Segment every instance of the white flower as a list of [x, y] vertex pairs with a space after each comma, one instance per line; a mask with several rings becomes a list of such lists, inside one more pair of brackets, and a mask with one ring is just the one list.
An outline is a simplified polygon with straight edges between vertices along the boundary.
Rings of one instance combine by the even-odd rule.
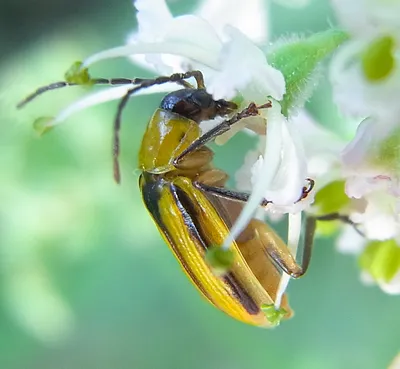
[[267, 13], [268, 7], [265, 1], [261, 0], [255, 0], [247, 1], [244, 7], [242, 0], [219, 1], [207, 0], [201, 3], [195, 14], [204, 19], [212, 25], [220, 37], [223, 37], [223, 30], [226, 25], [230, 25], [234, 26], [249, 37], [253, 42], [262, 43], [268, 41], [269, 37], [269, 28], [268, 15]]
[[400, 196], [400, 137], [397, 125], [398, 119], [389, 124], [373, 118], [370, 118], [363, 121], [359, 126], [355, 137], [342, 152], [342, 158], [344, 174], [347, 178], [346, 185], [346, 191], [349, 197], [359, 198], [371, 192], [379, 190], [385, 190], [395, 196]]
[[[264, 198], [274, 202], [265, 209], [272, 212], [286, 213], [290, 212], [295, 213], [304, 209], [304, 201], [298, 201], [301, 197], [308, 178], [307, 165], [301, 140], [299, 138], [299, 134], [293, 122], [286, 119], [280, 112], [280, 104], [273, 102], [272, 107], [262, 112], [267, 122], [266, 138], [261, 137], [258, 145], [258, 149], [254, 151], [250, 151], [246, 156], [244, 166], [237, 172], [236, 177], [237, 187], [242, 190], [246, 191], [253, 190], [253, 194], [261, 199]], [[258, 185], [260, 194], [255, 189]], [[260, 187], [259, 183], [264, 183]]]
[[346, 145], [347, 141], [328, 130], [316, 122], [305, 109], [300, 109], [296, 115], [291, 117], [294, 126], [297, 127], [297, 132], [303, 144], [307, 165], [308, 176], [316, 181], [316, 190], [318, 190], [328, 183], [336, 180], [342, 178], [340, 159], [340, 153]]
[[[352, 116], [363, 117], [372, 116], [387, 120], [397, 117], [400, 112], [400, 106], [396, 98], [400, 91], [399, 47], [400, 35], [400, 28], [398, 18], [400, 11], [400, 2], [392, 0], [385, 1], [373, 0], [356, 0], [351, 2], [343, 0], [332, 0], [333, 6], [342, 24], [349, 30], [351, 39], [341, 47], [332, 61], [331, 78], [334, 89], [334, 99], [344, 113]], [[375, 58], [372, 62], [370, 58]]]
[[350, 2], [346, 0], [331, 0], [333, 6], [340, 21], [350, 32], [358, 37], [365, 39], [370, 39], [379, 34], [391, 33], [400, 36], [400, 26], [399, 22], [400, 4], [397, 0], [389, 0], [385, 1], [379, 0], [354, 0]]
[[351, 219], [356, 223], [361, 225], [366, 238], [370, 240], [378, 240], [382, 241], [394, 238], [400, 236], [400, 225], [398, 217], [398, 211], [396, 207], [397, 202], [395, 198], [383, 191], [376, 191], [378, 192], [371, 193], [364, 197], [367, 202], [367, 206], [363, 212], [353, 212], [351, 215]]
[[220, 52], [220, 63], [219, 70], [211, 75], [208, 90], [216, 99], [232, 99], [237, 93], [237, 91], [241, 93], [246, 102], [254, 102], [258, 104], [265, 103], [268, 95], [277, 100], [281, 100], [285, 91], [285, 82], [282, 73], [268, 64], [264, 53], [249, 40], [243, 33], [231, 26], [225, 26], [225, 32], [229, 37], [229, 41], [225, 43]]
[[[266, 147], [266, 141], [261, 132], [257, 132], [261, 136], [256, 150], [249, 151], [245, 158], [244, 163], [235, 176], [237, 187], [243, 191], [251, 191], [264, 172], [263, 163], [267, 166], [278, 161], [277, 168], [273, 181], [264, 192], [264, 197], [274, 202], [265, 210], [270, 213], [295, 213], [309, 208], [314, 198], [315, 191], [311, 192], [304, 200], [298, 201], [301, 196], [304, 187], [308, 185], [307, 178], [316, 179], [316, 189], [322, 188], [326, 184], [341, 177], [339, 154], [346, 142], [337, 137], [332, 133], [317, 125], [305, 110], [299, 110], [296, 116], [291, 117], [289, 121], [278, 111], [276, 103], [272, 108], [265, 113], [267, 122], [278, 122], [278, 134], [272, 133], [272, 143], [278, 147], [270, 152], [281, 152], [281, 156], [274, 155], [264, 160], [264, 151]], [[267, 138], [271, 127], [267, 123]]]
[[[334, 99], [344, 114], [359, 118], [366, 118], [360, 123], [353, 139], [347, 145], [341, 153], [342, 176], [345, 181], [345, 192], [351, 198], [359, 199], [365, 206], [356, 208], [349, 206], [346, 210], [351, 219], [364, 234], [364, 242], [348, 226], [339, 238], [338, 247], [347, 252], [361, 253], [369, 251], [365, 247], [369, 240], [378, 240], [377, 248], [385, 242], [391, 242], [398, 245], [400, 240], [400, 132], [398, 128], [400, 108], [397, 97], [400, 93], [400, 24], [399, 20], [400, 8], [400, 1], [358, 0], [353, 1], [331, 0], [340, 22], [349, 32], [349, 39], [338, 51], [332, 61], [330, 77], [333, 85]], [[375, 271], [370, 276], [364, 269], [363, 276], [368, 276], [387, 293], [400, 293], [399, 274], [388, 283], [382, 280]]]
[[[301, 231], [301, 211], [309, 207], [313, 198], [313, 194], [308, 194], [306, 200], [302, 199], [303, 188], [307, 186], [307, 166], [301, 141], [292, 122], [288, 121], [282, 114], [278, 103], [273, 102], [271, 108], [261, 111], [267, 122], [267, 127], [265, 141], [260, 139], [260, 144], [263, 149], [262, 155], [252, 152], [246, 157], [245, 166], [237, 174], [237, 180], [242, 187], [251, 187], [251, 194], [241, 213], [232, 228], [230, 234], [225, 241], [223, 247], [228, 248], [231, 243], [243, 230], [259, 208], [259, 204], [264, 197], [274, 203], [267, 206], [265, 210], [276, 213], [289, 213], [288, 240], [288, 248], [292, 255], [296, 257]], [[284, 272], [279, 286], [275, 303], [276, 309], [280, 307], [281, 299], [291, 278]], [[251, 177], [250, 183], [239, 177]], [[256, 159], [255, 164], [250, 162]], [[246, 172], [250, 169], [250, 173]]]

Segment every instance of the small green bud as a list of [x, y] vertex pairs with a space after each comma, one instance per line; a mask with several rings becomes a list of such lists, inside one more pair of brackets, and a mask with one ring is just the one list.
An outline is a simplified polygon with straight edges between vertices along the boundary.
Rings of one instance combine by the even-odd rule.
[[64, 76], [67, 83], [73, 83], [81, 85], [90, 85], [92, 84], [92, 80], [89, 74], [89, 72], [87, 68], [82, 68], [83, 63], [80, 61], [76, 61], [67, 71]]
[[359, 264], [362, 269], [367, 271], [374, 279], [389, 282], [400, 269], [400, 248], [394, 240], [389, 240], [387, 241], [376, 241], [369, 243], [362, 253], [359, 258]]
[[229, 249], [226, 250], [219, 246], [213, 246], [207, 250], [205, 258], [206, 262], [211, 266], [213, 270], [216, 275], [222, 275], [229, 271], [232, 266], [234, 262], [235, 257], [233, 251]]
[[41, 136], [46, 133], [50, 131], [54, 126], [52, 125], [52, 121], [55, 119], [52, 117], [41, 117], [39, 118], [38, 118], [34, 121], [33, 126], [34, 130]]
[[370, 44], [361, 57], [362, 67], [365, 76], [369, 81], [373, 82], [377, 82], [382, 80], [389, 76], [393, 70], [395, 65], [394, 54], [393, 56], [394, 48], [394, 39], [390, 36], [385, 36], [376, 40]]
[[276, 309], [276, 307], [272, 304], [262, 304], [261, 309], [270, 323], [275, 326], [278, 326], [287, 313], [287, 311], [283, 308]]
[[315, 201], [313, 205], [318, 209], [318, 213], [322, 215], [332, 213], [339, 212], [345, 208], [350, 202], [350, 198], [346, 195], [345, 190], [345, 181], [333, 181], [318, 191], [315, 196]]

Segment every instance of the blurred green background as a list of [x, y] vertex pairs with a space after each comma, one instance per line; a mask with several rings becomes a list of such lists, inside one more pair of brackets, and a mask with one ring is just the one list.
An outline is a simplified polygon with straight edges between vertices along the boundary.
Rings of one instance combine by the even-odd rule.
[[[290, 299], [297, 316], [274, 330], [262, 330], [233, 321], [203, 301], [182, 273], [142, 205], [137, 184], [138, 174], [136, 170], [137, 153], [147, 120], [158, 104], [160, 95], [133, 98], [124, 116], [122, 153], [123, 183], [118, 187], [113, 182], [111, 172], [111, 125], [117, 103], [109, 103], [78, 114], [43, 138], [38, 138], [30, 125], [37, 116], [53, 116], [62, 106], [85, 93], [80, 88], [46, 94], [20, 112], [15, 109], [15, 103], [38, 86], [60, 79], [70, 64], [97, 51], [123, 43], [128, 32], [135, 28], [135, 16], [131, 1], [88, 0], [83, 2], [62, 0], [20, 1], [3, 0], [0, 21], [0, 221], [0, 369], [123, 369], [127, 368], [148, 369], [218, 369], [301, 368], [308, 369], [385, 368], [398, 351], [400, 339], [399, 299], [361, 284], [355, 259], [336, 253], [332, 240], [318, 240], [309, 273], [303, 279], [290, 283]], [[309, 7], [295, 11], [271, 4], [272, 36], [289, 35], [293, 32], [307, 33], [325, 29], [334, 20], [326, 0], [314, 0]], [[238, 135], [225, 147], [217, 149], [217, 164], [232, 174], [241, 165], [245, 151], [253, 143], [249, 137]], [[324, 81], [309, 106], [314, 116], [327, 125], [335, 126], [338, 118], [335, 108], [329, 104], [330, 90]], [[129, 77], [147, 75], [123, 59], [97, 64], [91, 75], [109, 77]], [[194, 8], [195, 1], [173, 1], [171, 8], [178, 14]]]

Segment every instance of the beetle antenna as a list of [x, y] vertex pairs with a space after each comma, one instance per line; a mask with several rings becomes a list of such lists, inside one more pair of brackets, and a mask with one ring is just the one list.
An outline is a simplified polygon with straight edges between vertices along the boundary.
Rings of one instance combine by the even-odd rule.
[[[113, 166], [114, 180], [119, 184], [121, 179], [119, 163], [120, 145], [120, 139], [119, 135], [121, 126], [121, 121], [122, 113], [130, 97], [138, 91], [155, 85], [159, 85], [167, 83], [177, 83], [182, 85], [186, 88], [192, 88], [192, 86], [185, 80], [193, 77], [196, 81], [198, 89], [203, 89], [205, 88], [203, 75], [201, 71], [196, 70], [183, 73], [175, 73], [169, 76], [162, 76], [152, 79], [141, 79], [138, 85], [127, 91], [120, 101], [118, 107], [114, 122], [113, 133]], [[139, 82], [139, 79], [135, 80]]]
[[[130, 85], [139, 85], [143, 83], [150, 81], [154, 81], [154, 79], [133, 78], [134, 79], [122, 78], [95, 78], [90, 80], [88, 84], [73, 83], [65, 81], [61, 81], [53, 83], [40, 87], [30, 94], [24, 99], [17, 104], [17, 110], [25, 106], [25, 105], [44, 93], [45, 92], [72, 86], [99, 85], [109, 85], [113, 86]], [[184, 79], [192, 77], [196, 79], [197, 84], [197, 88], [205, 89], [203, 74], [199, 71], [192, 71], [187, 73], [175, 74], [169, 77], [160, 77], [163, 78], [169, 78], [168, 82], [175, 82], [182, 85], [185, 88], [194, 88], [191, 84], [185, 81]], [[182, 76], [189, 73], [191, 77], [176, 78], [176, 75], [180, 75]]]
[[28, 103], [44, 93], [48, 91], [59, 89], [66, 87], [75, 86], [109, 85], [113, 86], [128, 85], [137, 85], [143, 82], [145, 80], [142, 78], [135, 78], [131, 79], [125, 78], [113, 78], [109, 79], [103, 78], [96, 78], [94, 79], [90, 79], [89, 83], [87, 84], [72, 83], [64, 81], [55, 82], [45, 86], [40, 87], [35, 91], [29, 95], [27, 97], [17, 104], [17, 108], [19, 109], [23, 107]]

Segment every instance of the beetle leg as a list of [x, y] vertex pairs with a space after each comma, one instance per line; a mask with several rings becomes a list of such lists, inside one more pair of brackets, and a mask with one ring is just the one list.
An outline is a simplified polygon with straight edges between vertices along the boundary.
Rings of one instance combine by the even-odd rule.
[[[237, 191], [231, 190], [221, 187], [210, 186], [206, 184], [199, 182], [194, 182], [194, 185], [205, 192], [215, 195], [215, 196], [232, 200], [242, 202], [247, 202], [250, 196], [248, 193]], [[264, 207], [273, 202], [266, 199], [263, 199], [260, 204], [260, 206]]]
[[354, 229], [360, 236], [365, 237], [365, 234], [358, 228], [358, 224], [352, 221], [349, 216], [340, 214], [341, 213], [334, 212], [336, 213], [331, 213], [323, 215], [318, 216], [314, 216], [317, 221], [333, 221], [338, 220], [353, 227]]
[[260, 241], [263, 243], [265, 250], [278, 267], [293, 278], [298, 278], [305, 274], [309, 266], [312, 252], [313, 241], [316, 227], [316, 219], [313, 217], [308, 217], [306, 221], [305, 236], [304, 235], [303, 253], [300, 265], [288, 248], [275, 232], [272, 231], [267, 224], [257, 219], [252, 219], [250, 223]]
[[[250, 194], [243, 192], [226, 189], [221, 187], [211, 186], [201, 182], [202, 181], [198, 181], [193, 184], [198, 188], [213, 195], [224, 198], [242, 202], [247, 202], [250, 196]], [[303, 187], [303, 192], [298, 201], [304, 200], [311, 191], [310, 187], [314, 185], [314, 180], [308, 179], [312, 184], [308, 187]], [[270, 200], [264, 199], [260, 202], [260, 206], [265, 207], [269, 204], [274, 203]], [[322, 219], [316, 218], [322, 220], [334, 220], [332, 219]]]
[[196, 186], [200, 189], [204, 191], [207, 191], [201, 185], [215, 186], [218, 188], [220, 188], [225, 185], [229, 177], [227, 173], [219, 169], [213, 168], [209, 169], [205, 171], [200, 173], [195, 177], [194, 184]]
[[270, 101], [265, 104], [257, 107], [255, 103], [250, 103], [247, 108], [244, 109], [229, 119], [225, 120], [220, 123], [215, 127], [204, 134], [194, 141], [179, 155], [174, 159], [174, 166], [179, 169], [179, 165], [183, 158], [187, 155], [205, 145], [212, 140], [218, 136], [228, 131], [231, 127], [234, 124], [245, 118], [252, 116], [257, 116], [259, 113], [259, 109], [268, 108], [272, 106]]

